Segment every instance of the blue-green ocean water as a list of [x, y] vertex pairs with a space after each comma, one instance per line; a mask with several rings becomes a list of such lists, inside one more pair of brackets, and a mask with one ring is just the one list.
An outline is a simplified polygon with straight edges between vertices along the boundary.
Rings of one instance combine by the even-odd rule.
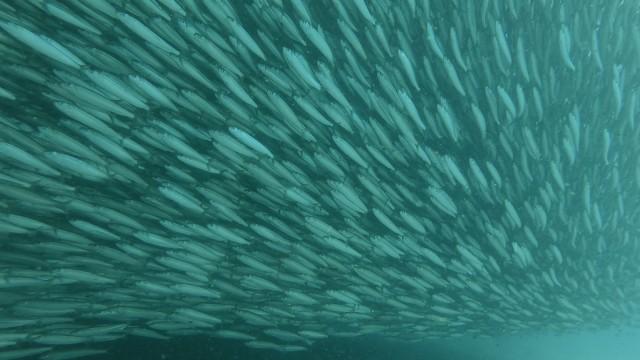
[[446, 339], [413, 344], [406, 344], [386, 340], [382, 337], [365, 336], [357, 339], [320, 341], [312, 346], [308, 352], [283, 354], [249, 349], [237, 342], [200, 337], [182, 338], [165, 341], [131, 339], [114, 343], [111, 348], [111, 354], [95, 357], [96, 360], [129, 359], [150, 360], [154, 359], [175, 360], [213, 360], [224, 359], [283, 360], [320, 360], [325, 359], [348, 360], [384, 360], [388, 359], [407, 360], [507, 360], [515, 359], [526, 360], [536, 360], [540, 359], [553, 360], [578, 359], [585, 360], [636, 360], [640, 351], [640, 331], [626, 328], [604, 331], [593, 331], [570, 334], [535, 333], [489, 338], [462, 338]]
[[[640, 5], [630, 1], [528, 0], [343, 0], [290, 0], [0, 1], [0, 359], [72, 359], [84, 349], [108, 352], [87, 359], [181, 359], [364, 360], [640, 359], [640, 332], [635, 330], [640, 296], [640, 131], [637, 102], [640, 95]], [[23, 354], [31, 348], [39, 352], [34, 358]]]

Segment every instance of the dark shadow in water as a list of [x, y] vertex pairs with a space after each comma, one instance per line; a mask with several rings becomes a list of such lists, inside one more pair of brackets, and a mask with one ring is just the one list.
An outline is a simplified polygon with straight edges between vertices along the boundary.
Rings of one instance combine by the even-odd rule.
[[216, 360], [220, 359], [231, 360], [318, 360], [325, 359], [348, 360], [375, 360], [379, 359], [416, 360], [437, 360], [446, 359], [485, 360], [471, 357], [467, 354], [462, 356], [460, 350], [439, 346], [434, 341], [427, 344], [410, 344], [387, 341], [378, 337], [366, 337], [351, 339], [335, 339], [317, 342], [308, 351], [289, 353], [284, 353], [268, 350], [258, 350], [248, 348], [238, 341], [230, 341], [200, 336], [194, 336], [161, 341], [138, 338], [129, 338], [110, 344], [109, 353], [89, 360], [159, 360]]

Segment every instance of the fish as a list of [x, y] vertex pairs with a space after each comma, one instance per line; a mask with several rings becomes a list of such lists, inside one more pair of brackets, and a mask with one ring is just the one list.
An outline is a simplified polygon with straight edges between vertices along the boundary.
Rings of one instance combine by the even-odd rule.
[[311, 352], [319, 341], [373, 334], [402, 341], [523, 333], [538, 329], [569, 331], [637, 323], [630, 315], [638, 311], [635, 258], [638, 250], [640, 131], [637, 126], [640, 37], [637, 25], [640, 15], [634, 2], [593, 1], [587, 9], [579, 2], [504, 2], [363, 1], [216, 1], [164, 0], [117, 4], [111, 1], [69, 2], [16, 2], [0, 6], [0, 256], [0, 359], [72, 359], [104, 354], [116, 340], [137, 335], [159, 340], [207, 334], [265, 352]]

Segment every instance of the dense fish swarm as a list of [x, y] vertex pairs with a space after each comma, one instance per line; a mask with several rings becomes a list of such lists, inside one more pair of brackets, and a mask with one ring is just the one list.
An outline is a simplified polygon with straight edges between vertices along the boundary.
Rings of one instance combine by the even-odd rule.
[[518, 332], [529, 329], [565, 329], [616, 325], [632, 317], [637, 310], [640, 203], [640, 126], [637, 122], [640, 44], [638, 3], [634, 1], [528, 0], [226, 1], [222, 0], [70, 1], [31, 1], [0, 2], [0, 360], [38, 355], [45, 359], [68, 359], [102, 353], [100, 343], [128, 336], [164, 338], [195, 333], [240, 340], [250, 347], [296, 352], [325, 337], [375, 333], [406, 340]]

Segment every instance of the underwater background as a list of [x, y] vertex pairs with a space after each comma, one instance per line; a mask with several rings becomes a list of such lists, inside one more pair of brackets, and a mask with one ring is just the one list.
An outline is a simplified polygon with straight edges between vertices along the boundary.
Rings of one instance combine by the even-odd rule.
[[415, 344], [408, 344], [386, 340], [382, 337], [368, 336], [343, 340], [325, 340], [314, 344], [308, 352], [283, 353], [249, 349], [237, 342], [216, 340], [203, 336], [165, 341], [130, 339], [112, 344], [110, 354], [96, 356], [95, 359], [176, 359], [231, 359], [298, 360], [319, 359], [366, 360], [389, 359], [414, 360], [429, 359], [433, 360], [458, 359], [486, 360], [519, 359], [527, 360], [544, 359], [556, 360], [567, 359], [582, 359], [589, 360], [604, 359], [627, 360], [636, 359], [640, 349], [637, 339], [640, 334], [637, 330], [628, 328], [610, 331], [584, 332], [569, 334], [529, 333], [517, 335], [477, 339], [462, 338], [434, 340]]
[[0, 1], [0, 360], [17, 359], [453, 359], [638, 359], [638, 339], [640, 180], [640, 130], [637, 103], [640, 80], [640, 2], [621, 0], [401, 0], [52, 0]]

